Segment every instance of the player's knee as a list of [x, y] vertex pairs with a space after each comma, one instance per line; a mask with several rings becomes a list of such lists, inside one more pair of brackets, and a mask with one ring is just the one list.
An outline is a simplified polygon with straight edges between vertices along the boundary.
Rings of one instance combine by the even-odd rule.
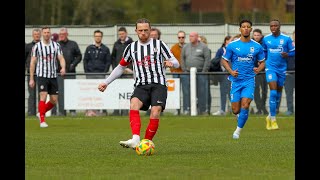
[[270, 90], [270, 97], [277, 97], [277, 90]]
[[235, 115], [240, 113], [240, 109], [237, 107], [232, 107], [232, 111], [234, 115], [235, 113]]

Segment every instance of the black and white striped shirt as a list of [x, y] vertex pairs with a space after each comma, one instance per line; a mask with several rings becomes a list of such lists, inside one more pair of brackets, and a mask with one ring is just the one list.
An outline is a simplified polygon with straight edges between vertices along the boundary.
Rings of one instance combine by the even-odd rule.
[[124, 51], [123, 56], [122, 62], [119, 64], [126, 65], [132, 63], [134, 74], [135, 83], [134, 86], [156, 83], [166, 85], [165, 70], [164, 64], [164, 60], [177, 60], [171, 52], [168, 46], [161, 40], [152, 39], [148, 42], [143, 44], [139, 41], [135, 41], [128, 45]]
[[49, 44], [45, 44], [42, 40], [33, 46], [31, 56], [33, 57], [37, 57], [37, 61], [36, 72], [37, 77], [52, 78], [56, 78], [57, 76], [57, 67], [58, 69], [57, 58], [58, 56], [63, 54], [61, 49], [59, 43], [52, 41], [51, 40]]

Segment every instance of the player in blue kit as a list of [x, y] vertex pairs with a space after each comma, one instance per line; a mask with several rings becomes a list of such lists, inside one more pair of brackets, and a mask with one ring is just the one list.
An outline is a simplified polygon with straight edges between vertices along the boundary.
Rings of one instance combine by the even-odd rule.
[[266, 130], [274, 130], [279, 129], [278, 125], [276, 121], [276, 110], [280, 104], [280, 100], [282, 91], [286, 77], [287, 63], [286, 59], [290, 56], [295, 56], [295, 48], [294, 44], [292, 40], [289, 35], [283, 34], [280, 30], [280, 22], [277, 20], [272, 20], [270, 23], [270, 31], [272, 32], [264, 37], [262, 42], [262, 46], [266, 55], [266, 66], [265, 70], [266, 74], [266, 79], [269, 86], [270, 91], [269, 100], [269, 108], [270, 106], [269, 114], [266, 118]]
[[[257, 42], [251, 39], [250, 34], [252, 30], [252, 22], [248, 20], [242, 20], [239, 25], [240, 25], [239, 31], [242, 33], [240, 38], [229, 43], [226, 49], [226, 53], [222, 57], [222, 63], [225, 68], [230, 74], [228, 78], [231, 82], [231, 88], [230, 92], [231, 98], [232, 111], [237, 117], [237, 127], [233, 134], [233, 139], [239, 139], [240, 133], [246, 122], [248, 118], [249, 112], [249, 108], [250, 104], [254, 97], [255, 81], [255, 77], [260, 71], [264, 69], [265, 65], [265, 55], [262, 46]], [[258, 61], [259, 66], [255, 68], [255, 62]]]

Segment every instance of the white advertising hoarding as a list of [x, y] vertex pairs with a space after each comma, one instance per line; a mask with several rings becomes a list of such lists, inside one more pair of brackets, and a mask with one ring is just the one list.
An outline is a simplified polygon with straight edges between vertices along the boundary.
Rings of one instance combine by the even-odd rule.
[[[71, 109], [79, 110], [94, 109], [129, 109], [130, 105], [130, 98], [133, 92], [134, 88], [134, 79], [118, 79], [112, 82], [107, 88], [104, 92], [99, 92], [98, 87], [99, 83], [103, 82], [103, 79], [64, 79], [64, 106], [66, 110]], [[166, 105], [166, 109], [180, 109], [180, 78], [167, 78], [168, 91], [168, 95]]]

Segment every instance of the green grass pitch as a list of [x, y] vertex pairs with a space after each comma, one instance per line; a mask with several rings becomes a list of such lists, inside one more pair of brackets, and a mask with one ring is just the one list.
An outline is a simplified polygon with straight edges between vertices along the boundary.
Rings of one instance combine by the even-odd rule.
[[[278, 116], [277, 119], [280, 130], [267, 131], [265, 127], [265, 116], [250, 115], [248, 120], [238, 140], [231, 139], [236, 126], [235, 116], [230, 115], [221, 117], [207, 116], [192, 117], [188, 116], [175, 116], [166, 114], [161, 117], [158, 131], [153, 140], [155, 144], [155, 154], [149, 157], [138, 156], [134, 150], [121, 147], [119, 141], [131, 138], [131, 133], [128, 116], [112, 116], [90, 117], [81, 116], [73, 117], [47, 117], [48, 128], [40, 128], [37, 117], [26, 117], [25, 136], [25, 178], [31, 180], [44, 180], [48, 179], [67, 180], [73, 180], [128, 179], [132, 180], [137, 179], [211, 179], [219, 180], [225, 179], [229, 180], [236, 179], [271, 179], [288, 180], [295, 179], [295, 116]], [[142, 120], [141, 137], [145, 134], [145, 129], [149, 121], [147, 116], [141, 115]]]

